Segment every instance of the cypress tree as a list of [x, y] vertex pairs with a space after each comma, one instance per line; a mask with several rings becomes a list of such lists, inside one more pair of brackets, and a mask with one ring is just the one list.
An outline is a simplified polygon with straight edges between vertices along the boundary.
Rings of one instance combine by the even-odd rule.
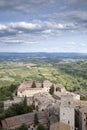
[[36, 84], [34, 80], [31, 87], [33, 88], [36, 88]]

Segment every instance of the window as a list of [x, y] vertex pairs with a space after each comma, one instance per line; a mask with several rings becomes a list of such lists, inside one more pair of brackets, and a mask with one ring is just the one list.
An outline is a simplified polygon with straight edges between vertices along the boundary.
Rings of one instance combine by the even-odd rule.
[[68, 119], [68, 124], [70, 124], [70, 121]]
[[69, 100], [68, 104], [70, 105], [71, 103]]

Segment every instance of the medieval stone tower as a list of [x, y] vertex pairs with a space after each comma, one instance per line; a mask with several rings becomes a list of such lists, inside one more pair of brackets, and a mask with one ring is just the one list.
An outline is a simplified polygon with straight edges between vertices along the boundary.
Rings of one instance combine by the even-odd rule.
[[74, 130], [74, 119], [75, 121], [74, 116], [74, 104], [73, 95], [69, 94], [65, 94], [67, 95], [62, 95], [61, 98], [60, 111], [60, 122], [62, 122], [69, 125], [70, 126], [70, 130]]

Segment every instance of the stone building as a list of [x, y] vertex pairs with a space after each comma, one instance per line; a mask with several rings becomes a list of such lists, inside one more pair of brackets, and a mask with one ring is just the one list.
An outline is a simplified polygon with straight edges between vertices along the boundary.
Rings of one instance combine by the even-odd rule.
[[58, 91], [62, 93], [65, 93], [66, 91], [65, 87], [60, 84], [54, 84], [55, 91], [57, 92]]
[[[7, 118], [3, 120], [2, 121], [2, 125], [3, 129], [10, 130], [8, 129], [14, 130], [18, 128], [23, 124], [25, 124], [29, 127], [27, 128], [33, 128], [30, 130], [34, 130], [35, 125], [34, 122], [34, 117], [35, 113], [28, 113], [26, 114], [25, 114], [17, 116]], [[42, 112], [37, 112], [38, 119], [39, 123], [44, 125], [46, 129], [48, 128], [49, 124], [48, 118], [46, 112], [44, 111]]]
[[70, 126], [67, 124], [62, 123], [58, 122], [55, 123], [54, 122], [51, 126], [50, 124], [50, 130], [70, 130]]
[[59, 129], [57, 130], [70, 130], [70, 128], [69, 124], [61, 123], [60, 122], [58, 127]]
[[60, 110], [60, 122], [67, 124], [70, 126], [70, 130], [74, 130], [74, 122], [75, 118], [74, 117], [74, 102], [73, 95], [69, 94], [65, 94], [67, 95], [61, 95], [61, 99]]
[[79, 130], [87, 130], [87, 107], [82, 107], [84, 108], [80, 108], [79, 111]]
[[24, 96], [28, 97], [32, 97], [36, 94], [38, 93], [49, 92], [50, 87], [52, 84], [50, 81], [46, 80], [43, 82], [43, 86], [42, 88], [42, 83], [36, 82], [35, 85], [36, 83], [36, 88], [32, 88], [32, 82], [23, 82], [19, 87], [17, 92], [17, 96], [20, 97], [26, 97]]
[[48, 93], [38, 93], [40, 94], [35, 94], [34, 97], [35, 106], [38, 106], [38, 109], [39, 111], [47, 109], [50, 104], [52, 106], [53, 103], [55, 103], [55, 99]]
[[49, 91], [50, 86], [52, 86], [52, 84], [49, 80], [45, 80], [43, 83], [43, 87], [44, 87]]
[[13, 104], [19, 103], [23, 101], [23, 98], [18, 97], [14, 97], [14, 99], [12, 100], [7, 100], [3, 102], [4, 104], [4, 110], [8, 109], [11, 105], [12, 107], [12, 103]]
[[76, 128], [78, 128], [80, 130], [87, 130], [87, 101], [80, 101], [80, 103], [75, 109], [75, 124]]

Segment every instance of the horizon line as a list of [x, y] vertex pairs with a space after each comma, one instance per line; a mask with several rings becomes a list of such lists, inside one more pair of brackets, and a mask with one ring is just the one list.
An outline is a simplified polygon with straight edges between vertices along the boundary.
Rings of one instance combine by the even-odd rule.
[[75, 53], [80, 54], [78, 53], [83, 54], [87, 54], [87, 52], [42, 52], [44, 51], [41, 52], [37, 51], [39, 52], [34, 52], [30, 51], [32, 52], [0, 52], [1, 53]]

